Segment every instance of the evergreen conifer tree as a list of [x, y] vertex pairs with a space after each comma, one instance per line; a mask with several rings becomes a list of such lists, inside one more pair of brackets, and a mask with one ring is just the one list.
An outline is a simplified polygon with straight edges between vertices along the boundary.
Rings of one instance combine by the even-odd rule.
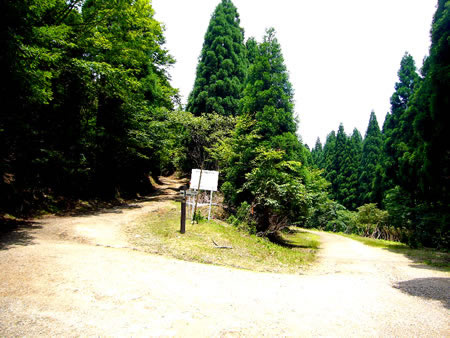
[[319, 137], [318, 137], [316, 141], [315, 146], [312, 150], [311, 152], [312, 162], [312, 166], [319, 169], [323, 169], [323, 149], [322, 144]]
[[293, 113], [294, 108], [293, 101], [293, 91], [288, 72], [284, 63], [284, 59], [281, 51], [281, 47], [275, 35], [275, 30], [272, 28], [267, 30], [266, 34], [263, 41], [259, 46], [258, 54], [255, 59], [254, 64], [250, 67], [246, 85], [243, 93], [242, 106], [242, 113], [249, 113], [255, 119], [256, 123], [255, 127], [259, 135], [266, 139], [286, 133], [295, 133], [297, 128]]
[[450, 214], [449, 210], [450, 198], [449, 189], [450, 143], [446, 134], [448, 115], [450, 108], [449, 96], [450, 88], [450, 47], [448, 42], [450, 37], [450, 0], [439, 0], [433, 22], [431, 34], [432, 40], [429, 56], [425, 61], [421, 71], [422, 79], [415, 89], [414, 93], [410, 99], [409, 106], [402, 115], [400, 121], [400, 132], [403, 142], [399, 142], [399, 151], [397, 155], [398, 167], [395, 175], [397, 186], [389, 191], [385, 200], [385, 205], [392, 217], [392, 221], [398, 226], [409, 228], [411, 235], [408, 242], [412, 245], [438, 246], [446, 248], [450, 246]]
[[348, 208], [354, 210], [358, 207], [362, 205], [359, 199], [359, 176], [358, 178], [359, 169], [362, 153], [362, 137], [359, 131], [355, 128], [353, 132], [349, 141], [348, 162], [348, 170], [347, 168], [349, 174], [347, 186], [347, 196], [344, 197], [343, 204]]
[[236, 207], [245, 202], [255, 205], [255, 215], [258, 225], [258, 230], [265, 231], [275, 224], [280, 217], [292, 220], [306, 213], [304, 194], [304, 174], [307, 168], [304, 164], [307, 160], [306, 151], [298, 139], [296, 133], [297, 126], [293, 114], [293, 93], [279, 43], [273, 29], [268, 29], [262, 43], [258, 47], [254, 62], [249, 71], [243, 98], [241, 102], [242, 112], [238, 119], [237, 126], [232, 139], [228, 155], [224, 160], [224, 171], [226, 175], [226, 181], [221, 188], [229, 205]]
[[336, 147], [336, 134], [334, 130], [328, 134], [327, 137], [326, 142], [323, 149], [323, 168], [325, 171], [325, 177], [329, 182], [333, 182], [337, 175], [336, 171], [334, 170], [332, 166], [334, 157], [335, 157]]
[[405, 179], [399, 169], [401, 158], [404, 152], [409, 151], [413, 137], [413, 118], [407, 110], [409, 107], [415, 89], [419, 83], [419, 78], [413, 57], [406, 52], [402, 59], [398, 75], [399, 81], [395, 85], [395, 91], [391, 98], [391, 112], [387, 114], [383, 127], [383, 134], [385, 139], [384, 148], [384, 165], [385, 176], [383, 186], [384, 191], [391, 188], [396, 184]]
[[239, 15], [236, 8], [230, 0], [222, 0], [215, 10], [211, 18], [205, 37], [203, 46], [199, 60], [194, 87], [188, 99], [187, 110], [191, 112], [195, 115], [199, 115], [203, 113], [217, 113], [223, 115], [230, 115], [235, 116], [238, 114], [239, 102], [241, 95], [247, 67], [246, 54], [246, 49], [244, 43], [244, 30], [239, 26], [240, 22]]
[[372, 203], [381, 203], [381, 198], [379, 192], [380, 187], [376, 186], [377, 174], [377, 167], [380, 163], [382, 157], [383, 141], [381, 132], [374, 112], [372, 110], [370, 117], [368, 126], [363, 143], [362, 155], [361, 157], [359, 181], [360, 185], [360, 200], [361, 204]]
[[334, 157], [332, 163], [332, 170], [337, 174], [333, 181], [331, 181], [332, 186], [333, 196], [339, 203], [343, 204], [344, 200], [348, 194], [347, 187], [347, 181], [350, 175], [349, 170], [348, 156], [349, 152], [349, 141], [347, 136], [345, 132], [343, 124], [340, 124], [336, 137], [335, 150]]
[[414, 131], [418, 139], [411, 158], [419, 162], [416, 168], [421, 198], [439, 203], [449, 203], [450, 193], [450, 169], [450, 141], [447, 133], [448, 125], [448, 116], [450, 108], [450, 0], [439, 0], [433, 22], [431, 34], [432, 42], [430, 49], [430, 55], [424, 65], [424, 81], [414, 97], [410, 113], [414, 119]]
[[245, 183], [245, 174], [251, 170], [251, 161], [256, 157], [256, 147], [274, 148], [284, 151], [286, 160], [298, 160], [304, 163], [305, 159], [302, 145], [296, 137], [296, 122], [293, 116], [293, 94], [292, 87], [289, 81], [288, 74], [281, 51], [281, 47], [276, 38], [274, 29], [268, 29], [262, 43], [257, 45], [257, 52], [255, 56], [254, 63], [249, 70], [244, 96], [241, 101], [242, 111], [234, 136], [234, 156], [230, 162], [238, 161], [239, 165], [231, 163], [234, 170], [228, 172], [228, 179], [236, 189], [240, 188]]

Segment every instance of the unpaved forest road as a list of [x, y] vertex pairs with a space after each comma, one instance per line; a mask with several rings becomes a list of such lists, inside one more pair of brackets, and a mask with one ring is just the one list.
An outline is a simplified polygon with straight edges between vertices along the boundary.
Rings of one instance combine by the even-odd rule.
[[[113, 209], [99, 214], [73, 217], [53, 217], [37, 221], [31, 228], [23, 229], [0, 240], [0, 336], [226, 336], [421, 336], [450, 337], [450, 275], [417, 265], [400, 255], [369, 247], [349, 239], [330, 234], [320, 233], [323, 240], [319, 266], [303, 275], [292, 275], [260, 273], [186, 262], [140, 252], [130, 249], [124, 230], [136, 217], [153, 211], [167, 203], [162, 196], [153, 201], [138, 203], [134, 207]], [[178, 182], [166, 180], [172, 187]]]

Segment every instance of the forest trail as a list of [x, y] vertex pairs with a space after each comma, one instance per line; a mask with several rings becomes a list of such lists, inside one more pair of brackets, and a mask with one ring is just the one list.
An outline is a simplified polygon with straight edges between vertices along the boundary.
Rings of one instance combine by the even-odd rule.
[[171, 200], [181, 182], [162, 178], [161, 193], [144, 201], [95, 213], [70, 217], [51, 217], [37, 220], [25, 227], [0, 239], [0, 336], [202, 336], [223, 337], [246, 336], [410, 336], [450, 337], [450, 275], [413, 262], [403, 256], [381, 249], [369, 247], [350, 239], [331, 234], [318, 232], [322, 240], [319, 264], [303, 275], [261, 273], [181, 261], [134, 250], [128, 242], [127, 225], [138, 217], [158, 210]]

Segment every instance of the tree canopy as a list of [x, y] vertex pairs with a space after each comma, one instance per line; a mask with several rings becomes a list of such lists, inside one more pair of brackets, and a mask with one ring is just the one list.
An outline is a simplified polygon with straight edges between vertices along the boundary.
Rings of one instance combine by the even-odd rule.
[[246, 49], [244, 43], [244, 30], [239, 26], [240, 22], [238, 11], [230, 0], [222, 0], [213, 13], [205, 36], [203, 46], [199, 60], [194, 87], [188, 99], [187, 110], [196, 115], [204, 113], [216, 113], [229, 116], [236, 116], [239, 111], [239, 103], [242, 93], [242, 88], [246, 73], [247, 66]]
[[0, 183], [4, 205], [26, 210], [47, 196], [57, 194], [88, 197], [100, 194], [107, 197], [149, 189], [148, 173], [161, 171], [161, 158], [165, 152], [161, 122], [167, 109], [172, 109], [176, 93], [169, 83], [167, 69], [174, 61], [164, 46], [164, 35], [160, 23], [154, 19], [153, 9], [147, 0], [113, 2], [107, 1], [55, 1], [2, 3], [8, 18], [2, 31], [4, 51], [1, 58], [3, 76], [1, 90], [2, 101], [11, 103], [3, 108], [0, 119], [1, 177], [9, 177]]

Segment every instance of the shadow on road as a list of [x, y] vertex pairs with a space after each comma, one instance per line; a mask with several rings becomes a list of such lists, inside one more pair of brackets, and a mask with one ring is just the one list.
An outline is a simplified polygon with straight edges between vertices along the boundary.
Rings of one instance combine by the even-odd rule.
[[[180, 198], [179, 191], [179, 187], [187, 182], [186, 179], [175, 179], [163, 177], [159, 177], [155, 186], [156, 190], [152, 194], [128, 200], [113, 200], [109, 201], [95, 200], [90, 201], [83, 205], [57, 213], [57, 216], [68, 217], [86, 217], [104, 214], [118, 214], [122, 213], [126, 210], [133, 209], [138, 209], [144, 207], [139, 203], [172, 200], [177, 200]], [[21, 220], [6, 218], [0, 215], [0, 250], [7, 250], [12, 246], [33, 244], [33, 231], [42, 228], [38, 221]]]
[[[281, 232], [276, 232], [270, 235], [269, 234], [269, 239], [274, 243], [283, 247], [290, 248], [290, 249], [295, 248], [310, 248], [309, 246], [305, 245], [300, 245], [284, 237]], [[286, 232], [289, 234], [302, 233], [308, 233], [299, 229], [290, 229]]]
[[147, 202], [151, 202], [167, 200], [176, 200], [178, 197], [178, 189], [168, 187], [170, 188], [157, 189], [154, 193], [146, 196], [136, 198], [132, 200], [128, 200], [124, 202], [113, 201], [94, 204], [88, 208], [83, 210], [71, 210], [71, 211], [59, 214], [58, 216], [75, 216], [86, 217], [104, 214], [118, 214], [123, 213], [124, 210], [134, 209], [138, 209], [143, 207], [138, 203]]
[[11, 246], [16, 245], [23, 246], [33, 244], [33, 237], [30, 233], [30, 230], [39, 229], [43, 228], [41, 226], [34, 222], [22, 220], [15, 220], [0, 218], [0, 250], [8, 250]]
[[412, 261], [411, 267], [419, 269], [439, 271], [447, 271], [450, 266], [450, 253], [446, 252], [440, 252], [433, 249], [425, 249], [427, 248], [419, 249], [405, 249], [405, 247], [401, 245], [397, 246], [391, 246], [388, 248], [384, 248], [382, 249], [396, 254], [403, 255]]
[[440, 301], [447, 309], [450, 309], [450, 278], [418, 278], [420, 279], [415, 279], [399, 282], [393, 286], [405, 293], [422, 298]]
[[127, 204], [126, 203], [110, 208], [104, 208], [96, 210], [85, 211], [75, 212], [72, 213], [68, 216], [75, 216], [86, 217], [98, 215], [103, 214], [118, 214], [123, 213], [123, 210], [136, 209], [142, 208], [143, 207], [135, 204]]

